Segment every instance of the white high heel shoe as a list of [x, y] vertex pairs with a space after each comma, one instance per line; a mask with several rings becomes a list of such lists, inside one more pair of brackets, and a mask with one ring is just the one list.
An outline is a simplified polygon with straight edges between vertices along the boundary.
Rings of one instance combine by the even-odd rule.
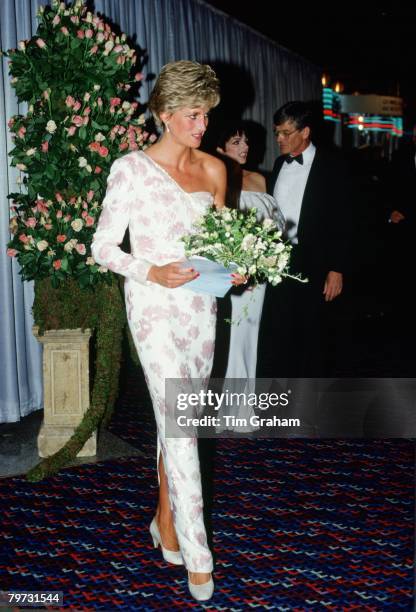
[[194, 598], [199, 601], [204, 601], [208, 600], [212, 597], [214, 590], [214, 582], [212, 577], [205, 583], [199, 585], [193, 584], [190, 580], [188, 571], [188, 586], [190, 593]]
[[158, 526], [155, 518], [153, 518], [149, 528], [150, 533], [153, 540], [154, 548], [156, 548], [160, 545], [162, 552], [163, 557], [166, 562], [176, 565], [183, 565], [184, 563], [181, 552], [179, 551], [172, 551], [165, 548], [162, 543], [160, 534]]

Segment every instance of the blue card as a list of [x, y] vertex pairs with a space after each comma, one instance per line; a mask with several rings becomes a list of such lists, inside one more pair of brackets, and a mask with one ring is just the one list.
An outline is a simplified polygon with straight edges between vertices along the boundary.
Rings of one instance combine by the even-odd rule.
[[196, 279], [187, 283], [183, 287], [198, 293], [205, 293], [219, 297], [224, 297], [233, 286], [231, 283], [232, 279], [230, 275], [237, 270], [237, 265], [233, 264], [227, 269], [221, 264], [202, 257], [195, 256], [187, 259], [183, 262], [183, 267], [192, 267], [201, 275]]

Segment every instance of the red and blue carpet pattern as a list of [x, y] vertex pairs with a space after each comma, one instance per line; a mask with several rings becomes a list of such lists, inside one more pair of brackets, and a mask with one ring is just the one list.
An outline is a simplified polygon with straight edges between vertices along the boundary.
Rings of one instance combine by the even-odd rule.
[[110, 429], [145, 452], [145, 457], [126, 458], [68, 469], [42, 483], [31, 484], [20, 478], [1, 479], [0, 589], [64, 591], [64, 610], [176, 610], [193, 609], [244, 611], [249, 609], [291, 611], [317, 610], [348, 611], [411, 610], [413, 605], [414, 442], [403, 440], [220, 440], [217, 445], [213, 521], [216, 558], [216, 591], [211, 601], [198, 605], [187, 592], [185, 569], [167, 565], [152, 547], [148, 529], [156, 505], [157, 485], [155, 462], [154, 426], [147, 398], [142, 387], [128, 385]]

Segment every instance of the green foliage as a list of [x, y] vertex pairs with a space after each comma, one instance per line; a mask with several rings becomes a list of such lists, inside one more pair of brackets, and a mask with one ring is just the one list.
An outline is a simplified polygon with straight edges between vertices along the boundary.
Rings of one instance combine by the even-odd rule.
[[19, 101], [28, 103], [28, 113], [12, 117], [9, 122], [15, 145], [11, 153], [12, 163], [21, 173], [19, 179], [20, 191], [8, 195], [13, 200], [10, 226], [13, 237], [9, 244], [8, 254], [18, 259], [23, 280], [50, 278], [55, 288], [68, 278], [75, 278], [81, 288], [92, 287], [103, 281], [112, 282], [106, 269], [96, 264], [90, 250], [106, 187], [106, 181], [112, 162], [124, 152], [144, 148], [156, 138], [144, 129], [144, 115], [137, 116], [140, 107], [131, 98], [132, 84], [137, 84], [143, 75], [134, 72], [137, 52], [127, 44], [125, 34], [116, 35], [103, 19], [87, 11], [83, 0], [77, 0], [70, 5], [53, 0], [52, 7], [40, 7], [38, 15], [39, 24], [35, 37], [19, 43], [18, 49], [7, 51], [11, 81]]

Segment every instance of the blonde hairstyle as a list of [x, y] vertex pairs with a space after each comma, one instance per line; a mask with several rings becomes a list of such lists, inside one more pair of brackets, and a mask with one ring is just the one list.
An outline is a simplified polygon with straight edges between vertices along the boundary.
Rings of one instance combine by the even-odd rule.
[[220, 100], [219, 87], [219, 81], [213, 69], [208, 65], [204, 65], [193, 61], [182, 60], [171, 62], [163, 66], [149, 99], [149, 108], [153, 115], [157, 125], [161, 126], [160, 113], [165, 112], [174, 112], [180, 108], [187, 107], [192, 108], [202, 106], [210, 108], [217, 106]]

